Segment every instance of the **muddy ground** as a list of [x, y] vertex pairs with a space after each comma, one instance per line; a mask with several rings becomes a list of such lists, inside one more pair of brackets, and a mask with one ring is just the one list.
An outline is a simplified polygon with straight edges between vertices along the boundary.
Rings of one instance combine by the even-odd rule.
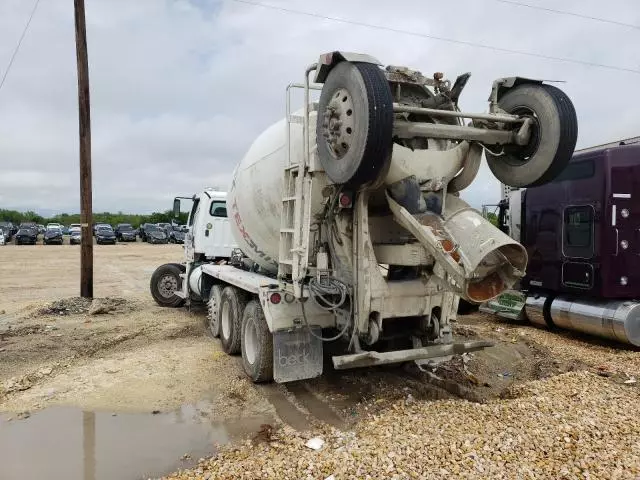
[[[551, 333], [531, 327], [503, 322], [482, 314], [460, 317], [454, 330], [459, 338], [490, 338], [496, 345], [484, 351], [459, 357], [438, 367], [420, 371], [414, 364], [340, 372], [333, 371], [328, 358], [321, 378], [284, 385], [253, 385], [245, 378], [239, 358], [224, 355], [217, 341], [206, 335], [203, 310], [160, 309], [147, 292], [151, 273], [161, 263], [181, 261], [182, 246], [135, 243], [95, 247], [95, 298], [93, 304], [76, 298], [79, 290], [79, 248], [72, 246], [0, 246], [0, 414], [0, 446], [13, 445], [12, 459], [0, 458], [11, 466], [8, 478], [24, 478], [34, 472], [21, 456], [29, 449], [27, 440], [60, 411], [104, 416], [103, 421], [111, 425], [120, 416], [132, 415], [128, 425], [153, 423], [153, 429], [138, 428], [135, 435], [121, 424], [101, 441], [124, 445], [143, 442], [151, 447], [147, 458], [129, 465], [116, 452], [96, 453], [90, 458], [103, 458], [103, 470], [93, 468], [93, 478], [142, 478], [164, 474], [214, 452], [215, 444], [255, 436], [269, 426], [286, 424], [301, 431], [321, 423], [348, 430], [374, 411], [382, 410], [399, 399], [429, 400], [459, 398], [480, 402], [509, 397], [515, 384], [586, 369], [622, 384], [640, 373], [640, 352], [616, 345], [566, 333]], [[190, 434], [160, 456], [160, 446], [182, 437], [168, 432], [178, 423], [191, 424]], [[87, 478], [86, 443], [82, 453], [67, 453], [83, 458], [85, 476], [65, 473], [64, 478]], [[25, 435], [27, 445], [17, 451], [13, 435]], [[122, 470], [104, 469], [104, 463], [124, 466]], [[224, 435], [215, 433], [212, 426], [224, 428]], [[139, 438], [142, 430], [151, 438]]]

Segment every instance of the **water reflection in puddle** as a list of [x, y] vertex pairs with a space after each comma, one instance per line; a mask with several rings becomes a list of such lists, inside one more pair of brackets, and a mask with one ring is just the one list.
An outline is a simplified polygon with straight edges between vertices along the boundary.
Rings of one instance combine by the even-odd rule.
[[[5, 480], [46, 479], [87, 480], [140, 479], [160, 476], [175, 470], [193, 465], [199, 458], [213, 454], [216, 443], [221, 444], [247, 436], [259, 430], [261, 424], [273, 422], [268, 418], [245, 418], [224, 422], [215, 422], [208, 418], [199, 405], [187, 405], [176, 411], [154, 415], [150, 413], [120, 413], [83, 411], [72, 408], [51, 408], [35, 413], [31, 417], [20, 420], [7, 420], [8, 414], [0, 419], [0, 479]], [[180, 460], [184, 454], [189, 454], [191, 459], [187, 461]]]

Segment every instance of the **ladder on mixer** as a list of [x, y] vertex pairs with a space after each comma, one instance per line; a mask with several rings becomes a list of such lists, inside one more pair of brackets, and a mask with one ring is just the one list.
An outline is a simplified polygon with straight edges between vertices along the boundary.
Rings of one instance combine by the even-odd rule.
[[[278, 267], [278, 279], [283, 280], [292, 278], [295, 298], [302, 298], [302, 283], [307, 274], [308, 264], [309, 231], [311, 222], [311, 204], [310, 200], [311, 186], [311, 177], [308, 171], [310, 163], [309, 134], [309, 113], [317, 109], [316, 104], [309, 105], [308, 89], [321, 90], [321, 85], [309, 85], [307, 79], [306, 84], [290, 84], [287, 88], [286, 121], [286, 138], [287, 162], [284, 172]], [[290, 133], [291, 123], [303, 123], [303, 141], [304, 151], [301, 157], [302, 162], [292, 162], [291, 156]], [[290, 110], [290, 92], [292, 88], [300, 88], [305, 89], [305, 106], [303, 116], [296, 115], [292, 116]]]

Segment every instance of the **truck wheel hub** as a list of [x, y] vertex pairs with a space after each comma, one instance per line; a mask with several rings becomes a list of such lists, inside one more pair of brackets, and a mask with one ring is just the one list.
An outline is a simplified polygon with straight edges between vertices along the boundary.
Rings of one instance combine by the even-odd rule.
[[173, 296], [178, 287], [177, 283], [177, 279], [172, 275], [166, 275], [161, 277], [159, 281], [158, 289], [161, 295], [165, 298], [169, 298]]
[[244, 334], [245, 353], [247, 362], [252, 365], [254, 364], [257, 356], [256, 352], [258, 343], [258, 338], [256, 329], [254, 321], [248, 321], [245, 327]]
[[326, 140], [329, 146], [329, 150], [334, 157], [339, 160], [345, 156], [349, 149], [351, 144], [354, 127], [353, 102], [349, 92], [345, 89], [339, 89], [333, 96], [331, 101], [324, 112], [322, 128], [323, 136]]

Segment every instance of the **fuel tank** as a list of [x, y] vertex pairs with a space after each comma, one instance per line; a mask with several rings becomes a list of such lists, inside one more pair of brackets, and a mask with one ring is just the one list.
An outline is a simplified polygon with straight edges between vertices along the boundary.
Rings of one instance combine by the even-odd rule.
[[636, 346], [640, 346], [640, 303], [626, 300], [603, 300], [575, 299], [565, 296], [561, 296], [552, 300], [550, 308], [550, 316], [553, 323], [557, 327], [586, 333], [630, 344]]

